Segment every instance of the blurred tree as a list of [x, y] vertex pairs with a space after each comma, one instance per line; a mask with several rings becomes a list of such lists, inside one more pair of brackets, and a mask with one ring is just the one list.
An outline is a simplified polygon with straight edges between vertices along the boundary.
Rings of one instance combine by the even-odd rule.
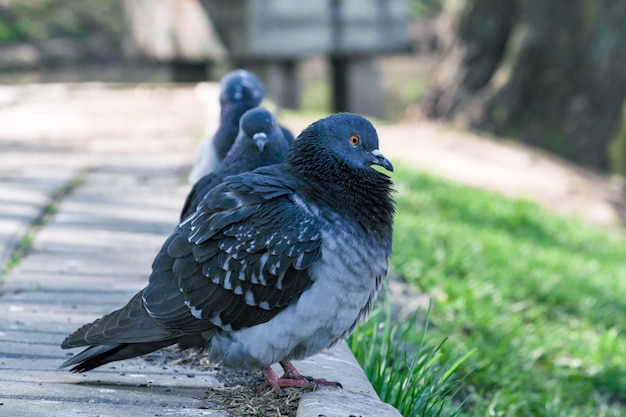
[[446, 3], [442, 17], [445, 52], [438, 71], [434, 72], [433, 87], [425, 105], [426, 113], [431, 116], [449, 119], [467, 126], [501, 135], [509, 135], [551, 150], [574, 161], [603, 170], [609, 168], [608, 149], [611, 141], [616, 138], [624, 115], [622, 108], [626, 95], [626, 0], [451, 0]]

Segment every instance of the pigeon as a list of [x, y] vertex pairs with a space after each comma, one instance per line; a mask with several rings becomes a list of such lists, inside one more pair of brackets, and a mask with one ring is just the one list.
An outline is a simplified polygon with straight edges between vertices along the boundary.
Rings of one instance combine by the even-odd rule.
[[[220, 124], [214, 135], [205, 137], [198, 148], [197, 159], [189, 175], [189, 182], [193, 184], [205, 175], [214, 171], [227, 154], [236, 138], [239, 131], [239, 122], [241, 117], [247, 110], [259, 106], [265, 95], [265, 89], [262, 83], [254, 73], [241, 69], [229, 72], [220, 80]], [[294, 139], [293, 134], [287, 129], [281, 126], [284, 135], [291, 144]]]
[[207, 174], [196, 182], [187, 197], [182, 210], [180, 220], [182, 221], [194, 211], [206, 193], [216, 185], [222, 182], [224, 177], [249, 171], [262, 166], [277, 164], [284, 162], [288, 150], [291, 143], [283, 135], [283, 131], [279, 128], [275, 119], [271, 112], [260, 106], [247, 111], [240, 120], [239, 134], [228, 153], [215, 171]]
[[[348, 336], [359, 322], [368, 315], [386, 274], [392, 249], [392, 231], [395, 208], [391, 178], [373, 165], [393, 172], [393, 166], [380, 151], [376, 130], [367, 119], [351, 113], [338, 113], [313, 123], [302, 131], [291, 147], [284, 162], [228, 177], [208, 192], [194, 212], [182, 222], [166, 240], [153, 262], [148, 285], [131, 299], [126, 306], [76, 330], [61, 343], [62, 348], [88, 347], [61, 365], [75, 372], [85, 372], [109, 362], [139, 356], [176, 343], [181, 348], [201, 348], [206, 350], [209, 360], [228, 368], [260, 369], [266, 380], [258, 389], [270, 388], [279, 394], [282, 387], [313, 387], [319, 384], [341, 386], [336, 382], [306, 377], [291, 362], [316, 354]], [[285, 373], [279, 378], [270, 366], [277, 362]]]

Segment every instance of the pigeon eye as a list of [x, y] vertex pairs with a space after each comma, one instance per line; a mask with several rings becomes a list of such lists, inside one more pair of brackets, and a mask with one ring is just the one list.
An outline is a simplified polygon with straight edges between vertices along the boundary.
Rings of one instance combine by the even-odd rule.
[[358, 145], [360, 142], [360, 137], [357, 135], [351, 135], [349, 139], [350, 143], [353, 145]]

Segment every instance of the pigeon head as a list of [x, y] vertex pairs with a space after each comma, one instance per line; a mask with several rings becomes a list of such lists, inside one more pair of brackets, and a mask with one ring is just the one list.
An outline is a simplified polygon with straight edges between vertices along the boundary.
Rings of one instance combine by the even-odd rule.
[[327, 174], [331, 171], [343, 171], [347, 169], [365, 173], [376, 172], [370, 166], [378, 165], [389, 171], [393, 171], [393, 165], [387, 160], [379, 149], [378, 135], [372, 124], [366, 119], [359, 115], [348, 113], [338, 113], [317, 121], [305, 129], [294, 143], [289, 159], [293, 165], [302, 166], [305, 161], [319, 161], [315, 163], [305, 163], [304, 166], [315, 166], [318, 170], [323, 166], [322, 172]]
[[[251, 139], [262, 153], [268, 140], [268, 136], [271, 135], [277, 126], [277, 123], [272, 113], [264, 108], [258, 107], [247, 111], [242, 117], [240, 121], [240, 132], [244, 132], [247, 137]], [[282, 136], [282, 129], [276, 129], [280, 131], [280, 135]]]
[[285, 156], [289, 148], [289, 142], [285, 139], [281, 130], [272, 113], [263, 107], [256, 107], [245, 112], [241, 118], [239, 133], [233, 145], [223, 161], [221, 173], [230, 175], [235, 173], [252, 170], [261, 166], [271, 165], [284, 162]]
[[250, 108], [258, 106], [265, 96], [265, 90], [263, 85], [257, 76], [250, 72], [242, 69], [238, 69], [231, 72], [222, 78], [221, 83], [220, 103], [223, 107], [232, 106], [240, 106], [246, 108]]

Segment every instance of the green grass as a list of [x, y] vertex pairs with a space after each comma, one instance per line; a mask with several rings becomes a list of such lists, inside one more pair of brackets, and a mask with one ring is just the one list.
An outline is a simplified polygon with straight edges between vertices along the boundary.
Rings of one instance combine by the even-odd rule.
[[20, 238], [8, 259], [4, 264], [2, 270], [0, 270], [0, 282], [2, 281], [2, 277], [8, 275], [22, 260], [32, 249], [37, 234], [41, 229], [57, 211], [58, 206], [62, 201], [66, 197], [84, 182], [84, 178], [83, 173], [79, 173], [73, 178], [65, 184], [54, 190], [46, 204], [37, 216], [31, 222], [24, 235]]
[[509, 200], [487, 192], [461, 186], [398, 167], [395, 177], [398, 208], [394, 238], [394, 254], [391, 261], [391, 267], [434, 299], [430, 326], [425, 337], [426, 344], [433, 346], [448, 338], [438, 351], [442, 363], [454, 361], [476, 348], [471, 358], [460, 363], [455, 375], [463, 381], [455, 400], [464, 400], [459, 416], [626, 416], [626, 239], [623, 234], [605, 232], [577, 220], [550, 213], [527, 201]]
[[370, 319], [359, 327], [348, 340], [349, 345], [381, 400], [393, 405], [405, 416], [444, 416], [449, 417], [458, 415], [461, 406], [451, 401], [459, 389], [461, 381], [454, 376], [456, 369], [470, 357], [473, 351], [453, 363], [449, 361], [443, 361], [440, 350], [446, 340], [435, 346], [426, 342], [426, 331], [428, 327], [428, 314], [420, 328], [424, 331], [416, 332], [414, 325], [420, 321], [417, 312], [407, 322], [391, 323], [391, 310], [387, 301], [386, 308], [378, 307]]

